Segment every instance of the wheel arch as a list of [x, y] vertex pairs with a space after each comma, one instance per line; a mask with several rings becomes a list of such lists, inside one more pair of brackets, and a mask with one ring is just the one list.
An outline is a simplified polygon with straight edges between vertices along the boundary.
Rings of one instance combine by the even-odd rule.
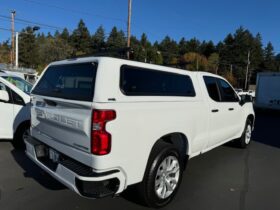
[[[163, 136], [158, 139], [153, 145], [150, 151], [148, 161], [151, 157], [152, 154], [155, 149], [161, 142], [165, 142], [166, 143], [171, 144], [178, 148], [178, 149], [183, 161], [184, 161], [184, 168], [189, 158], [190, 150], [190, 145], [189, 140], [185, 134], [178, 132], [173, 132], [175, 133], [170, 133]], [[146, 169], [147, 167], [148, 162], [146, 164]]]
[[31, 125], [31, 121], [30, 120], [26, 120], [20, 123], [19, 124], [14, 131], [14, 137], [19, 130], [21, 128], [25, 126], [30, 126]]
[[253, 129], [254, 128], [255, 122], [255, 116], [253, 114], [249, 114], [247, 117], [247, 120], [250, 120], [252, 124]]

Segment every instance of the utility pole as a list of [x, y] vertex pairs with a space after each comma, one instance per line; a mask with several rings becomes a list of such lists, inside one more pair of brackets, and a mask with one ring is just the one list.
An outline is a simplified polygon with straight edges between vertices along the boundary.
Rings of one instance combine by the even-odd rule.
[[127, 59], [130, 59], [130, 47], [131, 31], [131, 20], [132, 4], [132, 0], [128, 0], [128, 14], [127, 29], [127, 50], [128, 48], [127, 53]]
[[244, 89], [247, 90], [248, 77], [249, 73], [250, 58], [250, 49], [248, 52], [247, 62], [247, 66], [246, 73], [245, 82]]
[[11, 52], [11, 64], [14, 65], [15, 59], [15, 38], [14, 34], [15, 30], [14, 20], [15, 20], [16, 11], [12, 10], [14, 11], [11, 11], [11, 33], [12, 31], [11, 43], [12, 47]]
[[233, 72], [233, 66], [234, 65], [230, 64], [230, 73], [232, 76]]
[[16, 44], [15, 59], [15, 65], [17, 69], [18, 67], [18, 52], [19, 54], [18, 44], [19, 34], [20, 33], [16, 32]]

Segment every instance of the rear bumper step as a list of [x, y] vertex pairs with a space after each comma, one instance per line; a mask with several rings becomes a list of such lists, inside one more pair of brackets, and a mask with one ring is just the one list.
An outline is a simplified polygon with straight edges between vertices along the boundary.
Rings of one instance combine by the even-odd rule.
[[98, 172], [91, 168], [59, 152], [59, 159], [55, 162], [48, 157], [48, 151], [50, 148], [46, 145], [37, 140], [32, 137], [30, 137], [25, 141], [26, 145], [26, 153], [30, 159], [31, 159], [38, 165], [46, 171], [52, 176], [56, 179], [61, 182], [72, 190], [84, 197], [91, 198], [99, 198], [108, 196], [112, 196], [121, 192], [125, 189], [125, 177], [121, 170], [117, 169], [106, 171]]

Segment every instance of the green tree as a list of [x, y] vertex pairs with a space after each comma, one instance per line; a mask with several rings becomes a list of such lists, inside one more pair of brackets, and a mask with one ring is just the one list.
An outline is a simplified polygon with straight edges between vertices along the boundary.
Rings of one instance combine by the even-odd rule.
[[212, 54], [216, 52], [215, 46], [213, 42], [211, 41], [208, 42], [204, 41], [200, 44], [199, 49], [200, 54], [201, 54], [207, 57], [207, 58]]
[[178, 44], [179, 52], [180, 57], [181, 56], [187, 53], [189, 49], [188, 50], [187, 41], [186, 42], [185, 38], [182, 38], [179, 42]]
[[31, 68], [36, 68], [38, 65], [38, 48], [36, 44], [36, 37], [32, 28], [30, 27], [25, 28], [27, 29], [22, 30], [22, 31], [19, 36], [19, 64], [24, 67]]
[[64, 28], [61, 34], [60, 33], [60, 38], [66, 41], [66, 42], [70, 42], [70, 34], [67, 28]]
[[126, 45], [126, 40], [124, 32], [122, 30], [118, 31], [117, 27], [113, 27], [112, 31], [111, 31], [107, 41], [107, 46], [111, 56], [124, 57], [126, 53], [124, 49]]
[[100, 52], [105, 49], [106, 45], [105, 38], [105, 31], [103, 27], [104, 26], [99, 26], [95, 33], [92, 37], [91, 40], [92, 38], [92, 53], [96, 53]]
[[271, 42], [269, 42], [265, 48], [264, 51], [264, 70], [269, 71], [275, 71], [277, 67], [276, 68], [275, 55], [273, 46]]
[[280, 71], [280, 54], [276, 54], [278, 55], [275, 57], [276, 63], [276, 68], [279, 73]]
[[208, 63], [207, 70], [213, 73], [218, 74], [219, 61], [220, 57], [219, 59], [219, 54], [217, 53], [213, 53], [209, 56], [208, 61]]
[[233, 65], [233, 73], [239, 82], [238, 86], [244, 86], [245, 77], [246, 69], [248, 61], [248, 54], [250, 51], [250, 56], [249, 77], [253, 73], [260, 68], [262, 61], [262, 46], [261, 37], [258, 33], [255, 38], [251, 33], [251, 32], [247, 30], [242, 27], [239, 27], [234, 34], [235, 35], [230, 34], [225, 38], [224, 42], [217, 47], [218, 51], [220, 55], [220, 64], [219, 69], [220, 73], [224, 74], [229, 71], [229, 66]]
[[74, 49], [75, 49], [74, 54], [75, 56], [89, 54], [91, 46], [90, 47], [91, 39], [90, 33], [83, 20], [79, 20], [81, 21], [78, 24], [78, 25], [77, 29], [74, 30], [72, 35], [71, 36], [71, 44]]
[[161, 53], [163, 57], [163, 64], [166, 65], [173, 64], [175, 63], [170, 61], [174, 61], [174, 58], [177, 58], [179, 55], [179, 51], [177, 43], [168, 36], [166, 36], [159, 45], [158, 48]]
[[44, 66], [51, 62], [59, 60], [67, 59], [68, 58], [72, 55], [74, 50], [73, 50], [72, 46], [63, 39], [61, 38], [49, 37], [45, 39], [43, 40], [45, 41], [41, 41], [38, 43], [39, 49], [38, 51], [40, 64], [42, 66]]
[[10, 61], [10, 56], [11, 48], [9, 44], [9, 41], [8, 40], [2, 43], [0, 43], [0, 63], [9, 63]]
[[207, 69], [208, 63], [207, 59], [204, 55], [200, 55], [200, 54], [193, 52], [189, 52], [191, 53], [187, 53], [181, 57], [180, 62], [184, 63], [185, 65], [185, 69], [193, 71], [205, 71]]
[[190, 39], [189, 42], [188, 40], [186, 44], [187, 52], [192, 52], [199, 53], [200, 45], [200, 41], [195, 38]]

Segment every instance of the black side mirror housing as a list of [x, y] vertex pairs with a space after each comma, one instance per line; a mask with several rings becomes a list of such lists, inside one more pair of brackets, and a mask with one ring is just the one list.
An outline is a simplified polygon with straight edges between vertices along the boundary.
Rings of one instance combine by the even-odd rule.
[[247, 94], [245, 95], [241, 95], [240, 98], [241, 96], [240, 102], [239, 102], [242, 107], [244, 104], [253, 102], [253, 97], [251, 95]]

